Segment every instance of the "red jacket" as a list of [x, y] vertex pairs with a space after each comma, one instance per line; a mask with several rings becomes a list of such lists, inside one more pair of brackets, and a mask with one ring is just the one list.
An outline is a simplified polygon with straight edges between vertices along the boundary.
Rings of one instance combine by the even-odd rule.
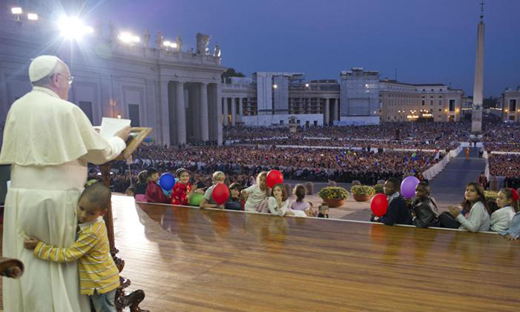
[[156, 182], [149, 182], [147, 186], [145, 196], [146, 196], [146, 200], [147, 202], [156, 203], [167, 203], [168, 201], [162, 190], [157, 184]]
[[172, 204], [177, 205], [189, 205], [188, 195], [192, 188], [192, 186], [190, 183], [186, 184], [183, 184], [179, 182], [177, 182], [174, 186], [172, 190], [171, 201]]

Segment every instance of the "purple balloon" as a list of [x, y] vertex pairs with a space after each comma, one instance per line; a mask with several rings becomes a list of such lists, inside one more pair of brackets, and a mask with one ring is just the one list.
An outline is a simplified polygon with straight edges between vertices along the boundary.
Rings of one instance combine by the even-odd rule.
[[417, 185], [418, 185], [420, 181], [415, 177], [413, 176], [409, 176], [404, 179], [401, 184], [401, 193], [404, 198], [410, 198], [414, 197], [415, 193], [415, 189]]

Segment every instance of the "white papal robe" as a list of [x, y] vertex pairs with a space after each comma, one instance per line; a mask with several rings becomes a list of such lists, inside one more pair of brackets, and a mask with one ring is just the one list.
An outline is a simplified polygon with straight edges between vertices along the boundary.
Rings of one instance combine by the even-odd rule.
[[0, 164], [11, 164], [11, 184], [7, 194], [4, 213], [3, 246], [3, 256], [17, 258], [23, 261], [25, 268], [24, 274], [20, 280], [3, 279], [3, 302], [5, 311], [15, 312], [22, 311], [63, 312], [90, 311], [87, 297], [79, 294], [79, 280], [76, 262], [66, 263], [55, 263], [40, 260], [34, 257], [31, 250], [24, 249], [23, 245], [24, 235], [33, 236], [47, 243], [60, 247], [69, 247], [75, 240], [77, 222], [76, 211], [77, 202], [87, 177], [87, 162], [100, 164], [117, 157], [125, 147], [125, 142], [117, 136], [108, 140], [96, 133], [86, 115], [75, 105], [61, 99], [50, 89], [35, 86], [32, 91], [14, 103], [10, 109], [6, 121], [3, 144], [0, 156]]

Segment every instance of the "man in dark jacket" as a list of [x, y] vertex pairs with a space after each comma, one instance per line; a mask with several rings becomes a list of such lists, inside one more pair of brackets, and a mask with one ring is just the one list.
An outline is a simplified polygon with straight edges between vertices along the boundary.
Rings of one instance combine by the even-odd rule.
[[396, 178], [389, 178], [384, 185], [384, 192], [388, 199], [388, 206], [387, 211], [385, 215], [381, 217], [373, 217], [371, 221], [380, 222], [384, 223], [385, 225], [404, 224], [412, 225], [412, 220], [410, 211], [407, 207], [404, 199], [398, 191], [400, 185], [400, 181]]
[[416, 226], [422, 228], [427, 228], [431, 226], [440, 226], [438, 218], [438, 212], [437, 207], [434, 201], [430, 196], [430, 191], [429, 187], [427, 183], [422, 182], [417, 185], [415, 193], [415, 197], [416, 199], [413, 204], [412, 219], [412, 223]]

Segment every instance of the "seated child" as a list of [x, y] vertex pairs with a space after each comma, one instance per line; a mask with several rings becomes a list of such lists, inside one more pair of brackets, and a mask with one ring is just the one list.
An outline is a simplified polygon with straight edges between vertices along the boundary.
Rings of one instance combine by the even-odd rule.
[[275, 215], [284, 216], [307, 217], [307, 215], [304, 211], [298, 210], [294, 210], [288, 207], [288, 196], [285, 188], [283, 184], [275, 184], [272, 189], [272, 196], [268, 200], [268, 208], [271, 214]]
[[189, 205], [189, 201], [190, 197], [194, 194], [198, 187], [189, 183], [190, 177], [189, 172], [183, 168], [179, 168], [176, 172], [175, 176], [179, 179], [175, 184], [172, 190], [171, 203], [175, 205]]
[[147, 172], [148, 171], [144, 170], [138, 173], [138, 181], [135, 188], [134, 196], [136, 201], [138, 201], [142, 202], [146, 201], [146, 195], [145, 197], [147, 185]]
[[306, 189], [303, 185], [299, 184], [297, 184], [294, 189], [293, 193], [296, 197], [296, 201], [292, 202], [290, 208], [294, 210], [299, 210], [304, 211], [310, 208], [309, 202], [308, 202], [304, 200], [306, 193]]
[[513, 199], [513, 193], [511, 189], [507, 188], [504, 188], [499, 191], [496, 201], [496, 205], [499, 208], [491, 213], [490, 224], [490, 230], [496, 232], [505, 231], [509, 229], [511, 221], [518, 209], [516, 203]]
[[207, 189], [201, 202], [199, 206], [201, 208], [216, 208], [225, 209], [224, 205], [217, 205], [217, 203], [213, 200], [212, 193], [213, 190], [217, 184], [224, 184], [226, 178], [225, 174], [221, 171], [217, 171], [213, 173], [212, 177], [213, 185]]
[[168, 200], [158, 183], [160, 176], [158, 171], [154, 168], [149, 168], [147, 171], [147, 185], [146, 192], [145, 196], [146, 202], [157, 203], [166, 203]]
[[263, 171], [257, 175], [256, 184], [253, 185], [241, 191], [242, 195], [246, 202], [244, 208], [246, 212], [257, 212], [257, 208], [264, 199], [268, 198], [269, 194], [269, 188], [266, 183], [267, 172]]
[[225, 209], [232, 210], [243, 210], [244, 203], [241, 197], [240, 190], [241, 190], [241, 186], [238, 182], [234, 182], [236, 183], [233, 183], [229, 186], [230, 196], [228, 200], [225, 204]]
[[43, 260], [57, 262], [65, 262], [78, 261], [80, 285], [80, 293], [89, 296], [96, 311], [116, 311], [115, 305], [115, 293], [120, 284], [119, 271], [110, 254], [110, 250], [106, 227], [102, 217], [107, 211], [111, 198], [111, 190], [99, 182], [87, 187], [80, 196], [77, 209], [78, 225], [80, 229], [76, 242], [68, 248], [61, 248], [49, 245], [33, 237], [25, 237], [24, 247], [32, 250], [35, 257]]
[[329, 206], [325, 204], [323, 204], [319, 206], [319, 209], [318, 218], [329, 218]]

